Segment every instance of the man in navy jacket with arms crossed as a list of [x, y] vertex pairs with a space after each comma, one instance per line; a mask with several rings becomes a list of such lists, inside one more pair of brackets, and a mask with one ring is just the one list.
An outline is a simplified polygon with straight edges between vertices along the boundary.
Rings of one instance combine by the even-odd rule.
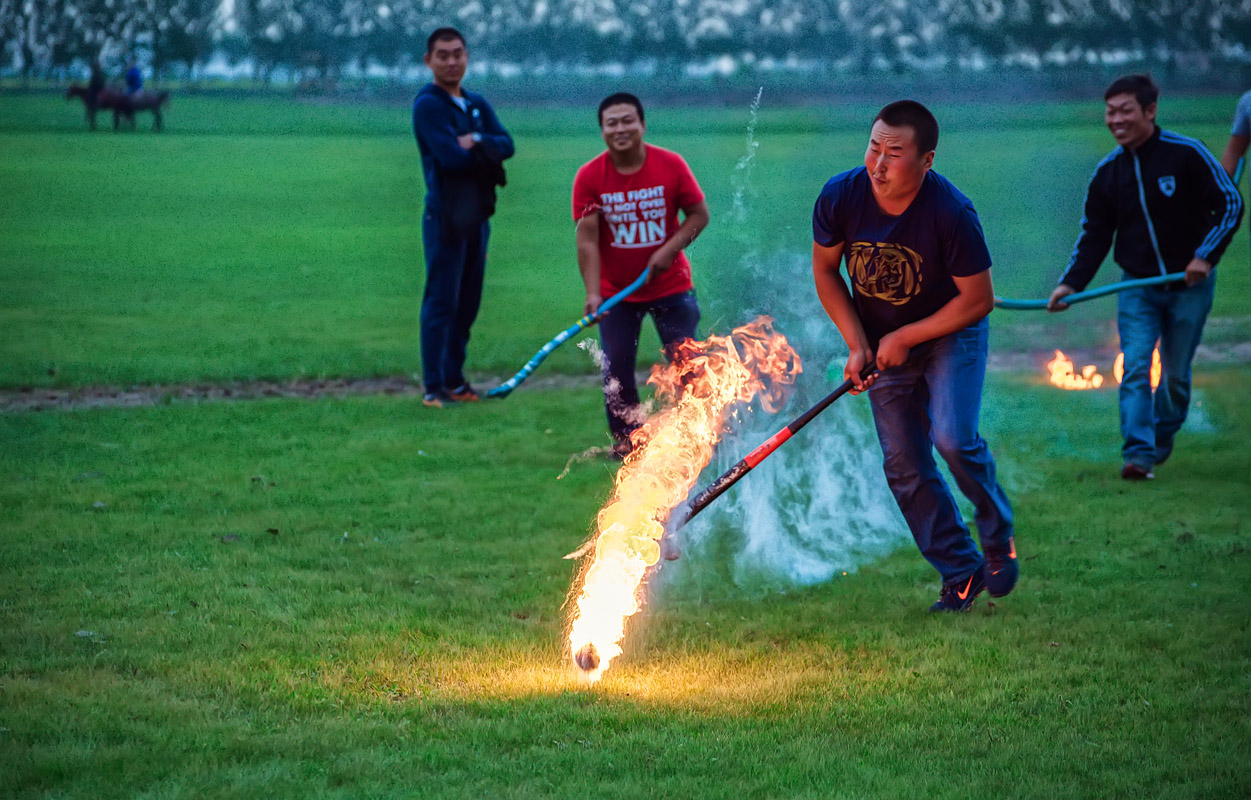
[[430, 35], [424, 60], [434, 79], [416, 95], [413, 110], [413, 129], [420, 152], [427, 191], [422, 223], [423, 245], [426, 263], [426, 282], [421, 311], [421, 350], [424, 405], [437, 408], [454, 401], [475, 401], [480, 398], [467, 381], [463, 371], [470, 331], [481, 303], [490, 218], [495, 208], [495, 186], [504, 184], [503, 161], [514, 154], [514, 143], [485, 98], [460, 87], [469, 60], [464, 38], [455, 28], [440, 28]]

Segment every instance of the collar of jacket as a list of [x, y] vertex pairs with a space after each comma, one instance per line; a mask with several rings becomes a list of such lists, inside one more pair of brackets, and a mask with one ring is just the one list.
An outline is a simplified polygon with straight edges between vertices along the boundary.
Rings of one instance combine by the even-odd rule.
[[[443, 98], [447, 103], [458, 111], [461, 111], [460, 106], [456, 104], [452, 96], [444, 89], [436, 83], [432, 82], [427, 86], [427, 90]], [[472, 94], [462, 86], [461, 90], [466, 102], [466, 112], [473, 105]]]
[[1141, 158], [1149, 158], [1160, 141], [1162, 130], [1158, 124], [1154, 126], [1151, 136], [1142, 144], [1138, 147], [1132, 150], [1126, 149], [1126, 153], [1136, 153]]

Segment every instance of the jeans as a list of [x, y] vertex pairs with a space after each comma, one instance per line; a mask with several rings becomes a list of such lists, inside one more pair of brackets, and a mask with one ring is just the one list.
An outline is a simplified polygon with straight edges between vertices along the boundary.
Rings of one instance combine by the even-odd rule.
[[435, 215], [427, 213], [423, 217], [423, 242], [426, 264], [426, 278], [420, 321], [422, 380], [427, 393], [459, 388], [466, 382], [463, 370], [471, 327], [477, 316], [482, 296], [489, 229], [489, 223], [484, 222], [477, 237], [447, 240], [441, 232], [441, 220]]
[[[1120, 417], [1123, 440], [1122, 456], [1124, 461], [1150, 470], [1155, 461], [1157, 439], [1167, 441], [1180, 429], [1187, 415], [1191, 390], [1191, 362], [1201, 338], [1204, 325], [1212, 305], [1216, 278], [1214, 271], [1201, 284], [1172, 291], [1166, 286], [1153, 286], [1123, 291], [1118, 295], [1118, 328], [1124, 360], [1124, 374], [1119, 390]], [[1150, 382], [1152, 355], [1157, 339], [1160, 343], [1161, 375], [1159, 387], [1153, 392]]]
[[672, 358], [674, 344], [695, 337], [700, 311], [694, 289], [646, 302], [622, 301], [611, 309], [598, 324], [604, 360], [603, 373], [606, 412], [610, 431], [615, 445], [628, 447], [629, 436], [642, 423], [635, 372], [639, 338], [643, 318], [650, 313], [663, 346], [666, 358]]
[[980, 542], [985, 552], [1007, 553], [1013, 533], [1013, 516], [1007, 496], [997, 481], [995, 464], [988, 445], [977, 430], [988, 345], [988, 322], [985, 318], [969, 327], [913, 348], [905, 365], [882, 371], [868, 393], [883, 454], [886, 479], [921, 552], [940, 574], [945, 585], [964, 581], [981, 566], [983, 558], [973, 541], [952, 494], [933, 457], [933, 447], [943, 456], [962, 493], [973, 503]]

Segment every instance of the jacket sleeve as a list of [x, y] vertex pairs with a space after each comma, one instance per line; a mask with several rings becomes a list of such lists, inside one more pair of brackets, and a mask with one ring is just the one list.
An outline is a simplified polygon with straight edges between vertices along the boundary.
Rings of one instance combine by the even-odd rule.
[[413, 116], [414, 135], [416, 139], [425, 142], [437, 166], [442, 170], [452, 172], [463, 172], [471, 170], [473, 162], [470, 152], [460, 147], [450, 111], [437, 97], [422, 96], [414, 103]]
[[513, 156], [515, 152], [513, 139], [502, 125], [490, 104], [483, 100], [480, 105], [483, 110], [483, 134], [479, 145], [489, 160], [498, 163]]
[[1069, 265], [1057, 283], [1068, 284], [1077, 291], [1084, 290], [1098, 270], [1112, 245], [1116, 224], [1115, 208], [1109, 188], [1111, 160], [1107, 160], [1097, 168], [1088, 185], [1080, 231], [1072, 252]]
[[1240, 193], [1215, 157], [1203, 146], [1197, 149], [1199, 163], [1194, 167], [1204, 187], [1202, 195], [1204, 205], [1209, 211], [1213, 224], [1193, 254], [1215, 267], [1238, 227], [1243, 213], [1243, 203]]

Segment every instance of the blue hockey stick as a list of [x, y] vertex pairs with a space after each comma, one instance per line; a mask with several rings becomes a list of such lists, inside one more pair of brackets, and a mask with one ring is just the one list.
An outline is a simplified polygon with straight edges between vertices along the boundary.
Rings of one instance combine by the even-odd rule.
[[[1148, 278], [1123, 281], [1095, 289], [1071, 294], [1063, 298], [1062, 303], [1071, 304], [1130, 289], [1163, 284], [1184, 280], [1186, 273], [1172, 273]], [[995, 307], [1010, 310], [1047, 309], [1048, 300], [1014, 300], [995, 297]]]
[[547, 357], [552, 351], [571, 338], [600, 319], [614, 306], [641, 287], [647, 280], [650, 270], [646, 270], [632, 283], [624, 289], [603, 302], [594, 314], [585, 315], [572, 325], [561, 332], [547, 343], [512, 377], [500, 385], [485, 392], [484, 396], [488, 398], [504, 398], [521, 384]]

